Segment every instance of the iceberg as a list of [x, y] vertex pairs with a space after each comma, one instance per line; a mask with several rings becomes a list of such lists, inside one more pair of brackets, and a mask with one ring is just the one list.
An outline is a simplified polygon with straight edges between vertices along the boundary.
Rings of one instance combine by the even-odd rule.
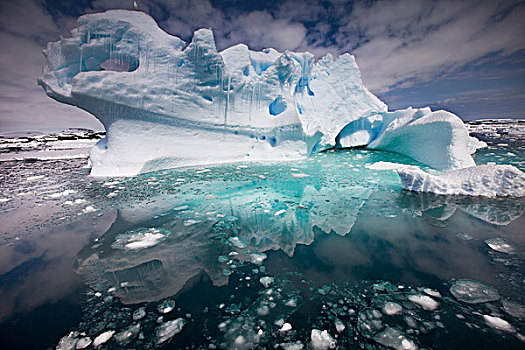
[[112, 10], [81, 16], [70, 37], [49, 43], [44, 51], [47, 63], [38, 82], [52, 99], [86, 110], [100, 120], [108, 134], [89, 150], [93, 176], [127, 176], [167, 168], [245, 161], [298, 160], [326, 149], [363, 146], [370, 148], [398, 152], [441, 171], [476, 165], [471, 155], [480, 144], [473, 139], [459, 117], [445, 111], [432, 111], [428, 108], [388, 111], [387, 105], [367, 90], [363, 83], [354, 57], [346, 52], [337, 58], [328, 55], [316, 61], [311, 53], [279, 52], [271, 48], [257, 52], [240, 43], [221, 52], [217, 51], [212, 31], [208, 29], [196, 30], [190, 43], [165, 33], [150, 16], [138, 11]]

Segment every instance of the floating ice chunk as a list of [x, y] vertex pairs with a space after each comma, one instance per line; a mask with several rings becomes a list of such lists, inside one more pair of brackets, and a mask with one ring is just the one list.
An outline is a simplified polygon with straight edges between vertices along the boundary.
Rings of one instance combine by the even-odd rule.
[[325, 330], [321, 331], [316, 329], [312, 329], [311, 334], [311, 340], [312, 348], [315, 350], [323, 350], [332, 349], [336, 348], [336, 342], [334, 338], [329, 334], [327, 330]]
[[163, 324], [156, 329], [156, 344], [160, 344], [164, 343], [172, 338], [172, 337], [181, 332], [186, 322], [183, 318], [178, 318], [167, 322]]
[[106, 182], [101, 186], [106, 187], [114, 186], [120, 183], [119, 181], [113, 181], [109, 182]]
[[261, 265], [267, 257], [267, 255], [263, 253], [253, 253], [250, 255], [250, 259], [251, 263], [258, 265]]
[[52, 199], [68, 196], [77, 192], [74, 190], [67, 189], [62, 192], [50, 194], [49, 197], [50, 198], [54, 198]]
[[519, 303], [510, 300], [504, 299], [502, 301], [504, 311], [510, 315], [516, 318], [521, 319], [525, 319], [525, 306]]
[[141, 307], [139, 308], [133, 312], [132, 319], [135, 321], [139, 320], [145, 317], [146, 315], [146, 311], [145, 307]]
[[45, 178], [45, 176], [43, 175], [37, 175], [35, 176], [31, 176], [26, 179], [28, 181], [32, 181], [39, 180]]
[[366, 163], [365, 168], [372, 170], [392, 170], [401, 169], [406, 167], [409, 165], [399, 163], [387, 162], [383, 161], [379, 161], [371, 164], [367, 164]]
[[89, 213], [94, 212], [97, 210], [92, 206], [88, 206], [84, 208], [83, 211], [85, 213]]
[[121, 345], [125, 345], [129, 343], [132, 339], [138, 335], [140, 331], [140, 324], [132, 324], [124, 330], [116, 334], [115, 333], [114, 339], [117, 343]]
[[282, 209], [274, 213], [274, 216], [278, 216], [286, 212], [286, 209]]
[[491, 239], [485, 240], [485, 243], [492, 249], [496, 251], [508, 254], [515, 254], [516, 252], [515, 247], [509, 242], [501, 238], [493, 238]]
[[89, 337], [84, 337], [79, 339], [76, 345], [76, 349], [78, 350], [80, 349], [84, 349], [88, 347], [93, 342], [91, 338]]
[[119, 234], [111, 245], [112, 249], [135, 250], [140, 250], [150, 248], [157, 245], [161, 242], [165, 240], [171, 233], [169, 230], [153, 228], [147, 229], [141, 229], [128, 231], [124, 233]]
[[166, 314], [172, 311], [175, 307], [175, 301], [169, 300], [167, 300], [158, 305], [157, 309], [159, 313], [164, 314]]
[[228, 240], [231, 244], [237, 248], [242, 249], [246, 248], [247, 247], [246, 243], [243, 242], [242, 239], [236, 236], [234, 237], [230, 237]]
[[303, 344], [299, 341], [295, 342], [281, 343], [278, 345], [284, 350], [303, 350], [304, 348], [304, 344]]
[[66, 335], [61, 338], [55, 349], [58, 350], [74, 350], [76, 346], [78, 341], [78, 337], [79, 333], [75, 331], [72, 331]]
[[409, 297], [408, 295], [408, 300], [420, 306], [424, 309], [427, 310], [434, 310], [438, 308], [439, 305], [440, 304], [430, 297], [425, 295], [410, 295]]
[[302, 178], [309, 177], [310, 175], [302, 173], [293, 173], [291, 174], [292, 178]]
[[490, 286], [474, 280], [458, 280], [451, 286], [450, 291], [453, 296], [460, 301], [472, 304], [482, 303], [499, 300], [500, 298], [498, 291], [494, 288]]
[[293, 299], [288, 300], [285, 304], [286, 306], [294, 308], [297, 307], [297, 300], [292, 298]]
[[292, 325], [289, 323], [284, 323], [282, 327], [280, 328], [280, 332], [287, 332], [291, 330], [292, 330]]
[[335, 327], [337, 332], [339, 333], [343, 332], [346, 328], [345, 324], [341, 321], [340, 320], [336, 320], [335, 323]]
[[389, 315], [394, 315], [401, 314], [402, 312], [402, 306], [394, 302], [386, 302], [382, 309], [384, 314]]
[[441, 298], [441, 294], [437, 291], [429, 288], [425, 288], [424, 287], [423, 292], [430, 296], [437, 298]]
[[418, 348], [414, 342], [406, 337], [401, 331], [396, 328], [386, 327], [383, 331], [375, 335], [373, 339], [380, 344], [393, 349], [400, 350], [417, 350]]
[[512, 333], [516, 332], [514, 328], [511, 324], [497, 316], [483, 315], [484, 320], [487, 325], [493, 328], [507, 332]]
[[5, 203], [11, 200], [10, 198], [0, 198], [0, 203]]
[[261, 305], [257, 310], [257, 314], [260, 316], [267, 316], [269, 314], [270, 310], [268, 306], [266, 305]]
[[107, 331], [102, 333], [95, 338], [93, 342], [93, 347], [97, 348], [98, 347], [110, 340], [113, 336], [115, 332], [116, 331], [110, 330], [112, 331]]
[[481, 165], [453, 171], [442, 175], [434, 175], [427, 173], [420, 169], [415, 167], [407, 167], [397, 170], [400, 177], [403, 189], [412, 191], [423, 192], [428, 192], [446, 195], [459, 195], [482, 196], [490, 197], [503, 196], [520, 197], [525, 196], [525, 174], [515, 167], [510, 165]]
[[259, 279], [259, 281], [265, 288], [269, 288], [274, 282], [274, 278], [269, 276], [264, 276]]

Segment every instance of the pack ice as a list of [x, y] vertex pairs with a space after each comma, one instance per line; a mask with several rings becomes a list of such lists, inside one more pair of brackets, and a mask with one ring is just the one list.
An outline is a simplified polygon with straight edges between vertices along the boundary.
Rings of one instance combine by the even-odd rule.
[[335, 58], [330, 55], [315, 61], [313, 54], [267, 49], [256, 52], [241, 44], [217, 52], [212, 31], [207, 29], [196, 30], [189, 44], [162, 31], [151, 17], [144, 13], [135, 11], [113, 10], [80, 17], [71, 37], [50, 43], [44, 51], [47, 63], [42, 77], [38, 81], [48, 95], [58, 101], [76, 106], [89, 112], [101, 121], [108, 134], [91, 149], [92, 176], [131, 175], [166, 168], [244, 161], [290, 160], [306, 157], [313, 153], [335, 147], [351, 147], [362, 146], [401, 153], [437, 169], [456, 169], [475, 165], [471, 155], [477, 144], [458, 117], [446, 111], [432, 111], [428, 108], [388, 111], [386, 105], [366, 89], [362, 82], [359, 69], [353, 56], [347, 53]]

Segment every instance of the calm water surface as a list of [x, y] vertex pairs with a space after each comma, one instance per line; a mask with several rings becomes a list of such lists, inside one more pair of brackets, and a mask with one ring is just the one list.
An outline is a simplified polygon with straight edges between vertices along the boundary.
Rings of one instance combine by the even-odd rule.
[[[161, 171], [130, 178], [91, 178], [83, 160], [1, 162], [0, 197], [0, 349], [79, 348], [106, 331], [115, 332], [100, 348], [232, 348], [312, 349], [312, 330], [328, 331], [327, 344], [343, 349], [425, 348], [430, 349], [519, 349], [525, 347], [525, 280], [523, 260], [525, 253], [525, 201], [521, 199], [489, 199], [412, 193], [401, 190], [397, 173], [366, 168], [377, 160], [419, 165], [402, 156], [379, 151], [353, 150], [325, 153], [297, 163], [243, 164]], [[476, 154], [477, 164], [491, 162], [512, 164], [525, 171], [525, 153], [522, 141], [502, 136]], [[471, 288], [467, 294], [457, 294], [461, 286]], [[500, 318], [508, 323], [494, 326]]]

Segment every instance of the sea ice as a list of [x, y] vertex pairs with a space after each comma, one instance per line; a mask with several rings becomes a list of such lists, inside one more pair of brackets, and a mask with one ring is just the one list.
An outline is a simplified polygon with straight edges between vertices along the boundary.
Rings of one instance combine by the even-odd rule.
[[274, 279], [273, 277], [265, 276], [263, 277], [261, 277], [259, 281], [265, 288], [269, 288], [274, 283]]
[[470, 137], [463, 122], [451, 112], [409, 108], [389, 113], [385, 104], [365, 88], [354, 57], [347, 53], [335, 58], [330, 54], [316, 61], [312, 54], [287, 51], [282, 53], [270, 48], [255, 53], [242, 43], [221, 52], [217, 51], [212, 31], [208, 29], [196, 30], [190, 43], [163, 32], [149, 15], [136, 11], [113, 10], [81, 16], [70, 37], [48, 44], [44, 52], [46, 59], [43, 75], [38, 82], [49, 96], [60, 102], [76, 106], [91, 113], [103, 123], [107, 135], [90, 150], [93, 176], [132, 175], [166, 168], [246, 161], [295, 160], [329, 148], [362, 146], [401, 153], [437, 169], [452, 169], [475, 165], [470, 153], [483, 145]]
[[327, 330], [325, 330], [321, 331], [316, 329], [312, 329], [311, 334], [311, 340], [312, 348], [316, 350], [323, 350], [332, 349], [336, 348], [336, 342], [334, 338], [329, 334]]
[[113, 336], [115, 332], [116, 331], [110, 330], [112, 331], [107, 331], [102, 333], [95, 338], [93, 342], [93, 347], [96, 348], [100, 346], [110, 340]]
[[183, 318], [177, 318], [177, 319], [169, 321], [163, 324], [156, 329], [156, 337], [157, 335], [156, 344], [160, 344], [164, 343], [172, 338], [172, 337], [181, 332], [186, 322]]
[[386, 302], [382, 309], [385, 314], [388, 315], [394, 315], [401, 314], [402, 312], [402, 306], [394, 302]]
[[92, 341], [90, 337], [84, 337], [79, 339], [76, 345], [76, 349], [84, 349], [91, 345]]
[[494, 238], [490, 239], [484, 241], [492, 250], [508, 254], [515, 254], [516, 250], [514, 246], [509, 242], [501, 238]]
[[499, 300], [500, 296], [497, 290], [490, 286], [474, 280], [458, 280], [454, 282], [450, 289], [451, 294], [460, 301], [471, 304], [483, 303], [493, 301]]
[[428, 192], [445, 195], [460, 195], [493, 197], [500, 196], [520, 197], [525, 196], [525, 174], [516, 167], [509, 165], [480, 165], [453, 171], [440, 175], [436, 175], [430, 174], [416, 167], [404, 167], [396, 170], [400, 176], [403, 189], [412, 191], [423, 192]]
[[516, 332], [514, 328], [511, 324], [497, 316], [483, 315], [484, 320], [487, 325], [493, 328], [507, 332], [512, 333]]
[[440, 304], [430, 297], [425, 295], [411, 295], [409, 296], [408, 297], [408, 301], [409, 300], [415, 304], [419, 305], [421, 307], [426, 310], [436, 310], [439, 305]]

